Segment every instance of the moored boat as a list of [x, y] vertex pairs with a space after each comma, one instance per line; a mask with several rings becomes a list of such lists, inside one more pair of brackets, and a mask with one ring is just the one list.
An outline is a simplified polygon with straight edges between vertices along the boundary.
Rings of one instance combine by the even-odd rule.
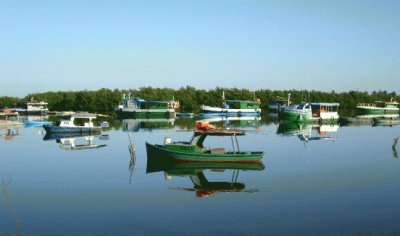
[[145, 100], [140, 98], [132, 97], [131, 98], [130, 93], [127, 97], [124, 95], [118, 108], [115, 110], [119, 118], [174, 118], [176, 115], [175, 109], [179, 108], [179, 101], [155, 101]]
[[181, 162], [259, 162], [261, 159], [264, 153], [260, 151], [240, 151], [238, 146], [230, 151], [226, 151], [225, 148], [216, 148], [210, 149], [202, 147], [204, 140], [209, 136], [233, 136], [236, 140], [236, 144], [238, 144], [237, 140], [237, 136], [241, 136], [245, 135], [245, 132], [241, 130], [231, 129], [217, 129], [211, 125], [205, 126], [201, 124], [201, 129], [196, 129], [190, 142], [171, 142], [170, 138], [166, 138], [164, 145], [152, 144], [146, 142], [146, 147], [148, 155], [155, 155], [163, 158], [170, 159]]
[[357, 112], [358, 114], [363, 115], [370, 115], [391, 114], [399, 114], [399, 103], [391, 98], [391, 101], [386, 102], [382, 101], [376, 101], [373, 103], [360, 103], [356, 106]]
[[43, 101], [38, 102], [31, 98], [31, 101], [21, 105], [23, 105], [23, 107], [21, 108], [16, 108], [13, 110], [21, 114], [30, 115], [43, 115], [47, 114], [49, 110], [48, 107], [48, 103]]
[[260, 107], [261, 103], [260, 99], [254, 99], [254, 101], [246, 100], [225, 100], [225, 94], [223, 91], [222, 98], [223, 103], [222, 107], [203, 105], [205, 104], [199, 106], [201, 111], [200, 116], [203, 118], [207, 117], [220, 116], [261, 116], [261, 109]]
[[261, 109], [260, 107], [261, 103], [259, 100], [255, 101], [243, 100], [224, 100], [224, 103], [222, 107], [218, 107], [203, 105], [200, 106], [201, 112], [200, 116], [202, 117], [219, 116], [260, 116], [261, 114]]
[[297, 105], [292, 105], [284, 108], [279, 112], [278, 116], [281, 121], [296, 122], [336, 122], [339, 118], [338, 111], [339, 103], [306, 103], [304, 102]]
[[[87, 113], [78, 113], [71, 116], [70, 120], [61, 120], [59, 125], [44, 125], [43, 127], [46, 131], [48, 133], [97, 133], [101, 132], [101, 127], [95, 126], [92, 121], [92, 120], [96, 118], [96, 115]], [[86, 121], [83, 126], [81, 125], [76, 125], [75, 123], [75, 119], [82, 119]]]

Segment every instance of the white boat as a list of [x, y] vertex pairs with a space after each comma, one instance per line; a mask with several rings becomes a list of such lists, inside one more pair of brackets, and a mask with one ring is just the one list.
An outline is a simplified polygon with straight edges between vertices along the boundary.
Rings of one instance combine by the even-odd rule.
[[26, 103], [24, 108], [15, 108], [14, 111], [19, 112], [19, 113], [28, 115], [35, 114], [40, 115], [47, 114], [48, 110], [49, 111], [48, 107], [48, 103], [43, 101], [38, 102], [34, 100], [32, 97], [31, 101]]
[[222, 95], [222, 99], [223, 103], [222, 107], [204, 105], [200, 105], [200, 111], [201, 109], [200, 117], [205, 118], [205, 117], [226, 116], [261, 116], [261, 111], [260, 107], [261, 103], [260, 99], [254, 99], [254, 101], [246, 100], [225, 100], [225, 94], [223, 91]]
[[221, 116], [259, 116], [261, 115], [261, 111], [260, 106], [261, 102], [259, 101], [232, 100], [225, 100], [223, 105], [222, 107], [218, 107], [203, 105], [200, 106], [201, 112], [200, 116], [202, 117]]
[[[101, 127], [97, 126], [94, 126], [92, 120], [96, 118], [96, 115], [87, 113], [78, 113], [80, 114], [75, 114], [71, 116], [70, 120], [61, 120], [59, 125], [44, 125], [43, 127], [46, 131], [48, 133], [97, 133], [101, 132]], [[75, 119], [80, 119], [89, 120], [86, 122], [84, 122], [84, 125], [77, 125], [74, 123]]]
[[338, 111], [339, 103], [323, 103], [317, 102], [319, 103], [302, 103], [297, 105], [293, 105], [283, 108], [279, 113], [279, 119], [283, 121], [296, 122], [327, 122], [325, 121], [332, 122], [337, 121], [339, 118]]

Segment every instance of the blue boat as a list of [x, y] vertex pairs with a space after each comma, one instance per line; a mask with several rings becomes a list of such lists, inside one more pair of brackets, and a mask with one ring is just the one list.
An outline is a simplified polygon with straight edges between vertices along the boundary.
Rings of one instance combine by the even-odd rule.
[[[46, 131], [48, 133], [100, 133], [101, 131], [101, 127], [95, 126], [94, 125], [92, 121], [92, 120], [96, 118], [96, 115], [91, 114], [87, 113], [76, 114], [71, 116], [70, 120], [61, 120], [59, 125], [58, 126], [54, 125], [44, 125], [43, 127]], [[90, 121], [86, 122], [85, 122], [83, 126], [79, 125], [75, 125], [74, 122], [75, 119], [87, 119]]]

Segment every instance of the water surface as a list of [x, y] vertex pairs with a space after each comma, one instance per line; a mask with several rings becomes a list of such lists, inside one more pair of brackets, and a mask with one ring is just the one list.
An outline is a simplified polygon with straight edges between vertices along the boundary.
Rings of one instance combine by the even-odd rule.
[[[169, 166], [163, 169], [149, 169], [144, 142], [163, 143], [165, 137], [185, 141], [191, 139], [194, 120], [184, 119], [155, 123], [138, 122], [133, 120], [117, 122], [102, 137], [80, 138], [74, 141], [76, 145], [93, 144], [107, 146], [85, 150], [68, 150], [68, 142], [52, 139], [44, 140], [44, 131], [39, 127], [21, 127], [13, 131], [18, 136], [5, 136], [8, 130], [1, 130], [0, 149], [0, 174], [2, 189], [0, 196], [0, 235], [131, 235], [135, 234], [156, 235], [228, 235], [294, 235], [353, 235], [400, 234], [400, 163], [397, 153], [400, 147], [392, 148], [393, 140], [400, 135], [400, 126], [326, 126], [322, 127], [302, 126], [286, 126], [260, 121], [239, 121], [222, 124], [239, 126], [247, 131], [247, 135], [239, 138], [240, 150], [264, 151], [263, 166]], [[208, 147], [231, 147], [232, 143], [229, 137], [214, 137], [204, 143]], [[197, 184], [200, 176], [206, 178], [203, 191], [199, 191]], [[136, 159], [132, 159], [128, 147], [134, 144]], [[215, 186], [219, 183], [225, 187], [221, 190], [206, 190], [211, 186]]]

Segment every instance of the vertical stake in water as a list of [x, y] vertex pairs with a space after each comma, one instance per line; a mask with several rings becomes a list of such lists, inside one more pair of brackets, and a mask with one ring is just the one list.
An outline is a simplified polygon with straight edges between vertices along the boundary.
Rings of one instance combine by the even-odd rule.
[[131, 183], [133, 173], [135, 168], [136, 160], [136, 152], [135, 148], [134, 143], [132, 143], [129, 133], [128, 131], [129, 144], [128, 147], [131, 159], [130, 158], [129, 169], [130, 173], [129, 184]]
[[237, 137], [238, 136], [234, 135], [236, 142], [238, 152], [240, 152], [239, 144], [238, 143]]
[[233, 136], [231, 136], [231, 140], [233, 149], [233, 153], [235, 153], [235, 147], [233, 139]]

